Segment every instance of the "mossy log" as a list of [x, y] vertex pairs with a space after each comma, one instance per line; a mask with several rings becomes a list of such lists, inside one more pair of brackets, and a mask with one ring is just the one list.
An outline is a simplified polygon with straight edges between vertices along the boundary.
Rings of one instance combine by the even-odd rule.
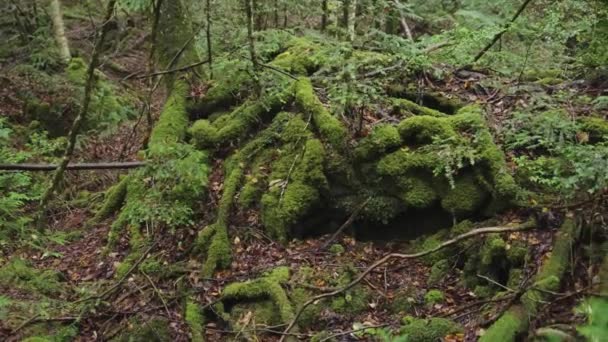
[[575, 243], [579, 234], [579, 228], [573, 218], [567, 218], [564, 222], [555, 237], [555, 239], [550, 257], [544, 261], [539, 271], [535, 277], [532, 286], [526, 291], [522, 295], [518, 303], [509, 308], [493, 325], [489, 327], [485, 333], [480, 339], [481, 342], [500, 341], [515, 341], [518, 337], [527, 332], [530, 320], [539, 312], [539, 308], [542, 303], [547, 301], [551, 295], [550, 293], [559, 291], [562, 277], [570, 266], [572, 247]]

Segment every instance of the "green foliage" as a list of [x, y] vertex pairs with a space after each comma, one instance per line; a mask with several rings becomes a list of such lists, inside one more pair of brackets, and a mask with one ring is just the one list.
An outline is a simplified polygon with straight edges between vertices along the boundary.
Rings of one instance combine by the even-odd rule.
[[432, 289], [427, 292], [424, 297], [425, 304], [429, 306], [433, 306], [434, 304], [438, 304], [443, 302], [445, 298], [444, 299], [444, 295], [441, 291], [436, 289]]
[[586, 324], [577, 325], [577, 332], [589, 341], [596, 342], [602, 341], [608, 333], [608, 300], [601, 298], [590, 298], [582, 303], [578, 308], [578, 312], [583, 314], [586, 316], [587, 320]]
[[146, 153], [148, 163], [128, 178], [127, 193], [125, 204], [117, 220], [114, 224], [120, 226], [127, 223], [138, 226], [143, 223], [149, 227], [165, 226], [172, 228], [193, 225], [193, 201], [199, 199], [206, 189], [209, 170], [207, 157], [206, 153], [195, 149], [192, 145], [180, 144], [163, 145], [158, 144]]
[[14, 257], [11, 261], [0, 268], [0, 285], [6, 287], [11, 287], [27, 291], [31, 291], [47, 295], [56, 295], [63, 292], [63, 287], [60, 281], [60, 274], [50, 270], [41, 271], [33, 268], [25, 260]]
[[[531, 154], [518, 156], [514, 159], [519, 167], [518, 171], [524, 180], [541, 187], [543, 190], [559, 194], [567, 198], [573, 198], [583, 193], [588, 193], [592, 194], [602, 190], [608, 185], [608, 178], [603, 171], [608, 163], [606, 156], [608, 152], [608, 147], [604, 141], [604, 134], [608, 129], [608, 125], [603, 119], [591, 117], [575, 121], [567, 117], [563, 111], [548, 111], [538, 115], [527, 113], [516, 113], [507, 136], [508, 147], [520, 150], [529, 150]], [[577, 139], [583, 132], [586, 139]], [[542, 153], [535, 159], [534, 154]]]

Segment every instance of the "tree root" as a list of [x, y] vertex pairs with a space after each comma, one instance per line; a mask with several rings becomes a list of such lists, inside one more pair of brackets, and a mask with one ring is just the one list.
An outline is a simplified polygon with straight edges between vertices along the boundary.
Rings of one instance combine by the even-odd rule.
[[570, 263], [571, 246], [577, 241], [579, 230], [573, 218], [567, 218], [557, 234], [551, 255], [543, 264], [532, 285], [529, 289], [522, 294], [519, 303], [513, 305], [494, 323], [489, 327], [485, 334], [481, 337], [480, 342], [501, 341], [515, 341], [518, 335], [526, 332], [529, 326], [530, 317], [538, 313], [540, 304], [544, 302], [550, 297], [552, 292], [559, 290], [562, 276], [566, 271]]

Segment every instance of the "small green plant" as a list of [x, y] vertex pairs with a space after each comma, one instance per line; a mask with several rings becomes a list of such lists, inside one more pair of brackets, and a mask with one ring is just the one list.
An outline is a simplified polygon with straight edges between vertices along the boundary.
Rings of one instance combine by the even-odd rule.
[[608, 336], [608, 300], [601, 298], [593, 298], [588, 300], [587, 300], [579, 306], [577, 311], [587, 317], [587, 323], [577, 327], [577, 332], [592, 342], [597, 342], [604, 341], [606, 336]]

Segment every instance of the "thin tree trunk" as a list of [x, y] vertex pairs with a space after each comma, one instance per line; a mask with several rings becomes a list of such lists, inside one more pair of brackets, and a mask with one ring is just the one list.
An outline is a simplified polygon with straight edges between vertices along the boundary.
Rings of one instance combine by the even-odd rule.
[[504, 28], [495, 35], [490, 43], [489, 43], [474, 57], [473, 62], [477, 62], [480, 58], [484, 56], [486, 52], [490, 50], [494, 44], [496, 44], [513, 23], [523, 12], [528, 5], [533, 1], [531, 0], [525, 0], [510, 21], [506, 24]]
[[69, 48], [68, 41], [65, 35], [65, 31], [61, 8], [59, 0], [51, 0], [50, 7], [50, 14], [53, 25], [55, 39], [58, 45], [61, 59], [66, 63], [70, 62], [71, 56]]
[[395, 5], [396, 3], [399, 12], [400, 20], [400, 24], [403, 32], [410, 41], [414, 41], [412, 33], [410, 28], [405, 17], [401, 8], [399, 0], [395, 0]]
[[328, 14], [328, 0], [323, 0], [322, 3], [322, 10], [321, 27], [321, 31], [324, 32], [327, 26]]
[[210, 78], [213, 79], [213, 65], [212, 52], [211, 29], [211, 0], [206, 0], [206, 34], [207, 50], [208, 60], [209, 66]]
[[95, 45], [87, 71], [86, 76], [87, 76], [82, 104], [78, 114], [74, 120], [68, 138], [68, 143], [60, 164], [53, 176], [50, 185], [41, 197], [39, 210], [38, 225], [39, 229], [42, 229], [46, 214], [47, 206], [57, 188], [70, 161], [74, 151], [76, 143], [76, 139], [89, 108], [91, 97], [95, 84], [95, 77], [94, 73], [99, 61], [102, 48], [109, 26], [107, 24], [113, 16], [114, 8], [117, 0], [111, 0], [108, 2], [100, 36]]
[[347, 26], [348, 34], [350, 42], [354, 41], [356, 33], [355, 31], [356, 17], [356, 13], [357, 1], [355, 0], [349, 0], [348, 3]]
[[275, 0], [274, 3], [273, 13], [274, 19], [274, 27], [277, 28], [279, 27], [279, 0]]
[[288, 20], [288, 9], [287, 4], [284, 5], [283, 14], [284, 14], [283, 19], [283, 28], [287, 28]]

